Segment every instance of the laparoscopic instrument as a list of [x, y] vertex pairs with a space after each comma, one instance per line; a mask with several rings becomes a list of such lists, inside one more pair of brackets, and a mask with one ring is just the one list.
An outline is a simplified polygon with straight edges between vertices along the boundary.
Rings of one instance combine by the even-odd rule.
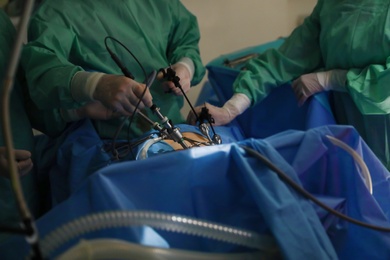
[[[179, 88], [197, 118], [199, 124], [199, 128], [202, 134], [208, 138], [208, 145], [221, 144], [222, 142], [221, 137], [217, 134], [216, 134], [212, 125], [214, 121], [212, 117], [208, 112], [206, 107], [203, 108], [201, 113], [198, 117], [191, 103], [182, 88], [179, 77], [177, 76], [175, 71], [170, 66], [166, 68], [161, 68], [158, 72], [162, 74], [162, 79], [173, 82], [174, 86]], [[158, 131], [162, 140], [166, 139], [170, 139], [179, 144], [184, 149], [192, 148], [189, 144], [185, 142], [183, 135], [178, 127], [174, 126], [173, 122], [167, 117], [161, 113], [160, 108], [154, 103], [150, 108], [154, 115], [156, 115], [160, 121], [159, 123], [152, 120], [138, 109], [138, 106], [142, 98], [142, 96], [136, 107], [134, 114], [138, 115], [151, 125], [154, 129]], [[118, 66], [126, 77], [133, 79], [135, 78], [128, 69], [124, 66], [120, 60], [110, 49], [107, 44], [107, 39], [110, 39], [118, 43], [128, 51], [138, 63], [144, 72], [145, 76], [145, 81], [146, 87], [144, 93], [152, 85], [155, 80], [157, 75], [157, 71], [152, 71], [148, 77], [146, 77], [146, 73], [137, 58], [120, 42], [111, 36], [107, 36], [105, 39], [106, 44], [106, 48], [114, 61]], [[210, 125], [213, 133], [213, 137], [210, 137], [209, 130], [209, 125]], [[117, 130], [118, 134], [123, 125]]]
[[[183, 95], [186, 99], [193, 113], [196, 117], [198, 123], [199, 121], [199, 129], [202, 133], [204, 135], [208, 138], [210, 144], [221, 144], [222, 142], [220, 135], [216, 134], [214, 129], [212, 125], [214, 123], [214, 119], [212, 117], [209, 113], [207, 108], [203, 107], [199, 116], [197, 114], [191, 103], [188, 99], [180, 84], [180, 78], [176, 76], [176, 72], [170, 67], [169, 66], [166, 70], [164, 69], [160, 69], [160, 72], [163, 73], [163, 77], [170, 81], [172, 81], [176, 87], [177, 87], [182, 91]], [[209, 132], [209, 124], [213, 133], [213, 137], [211, 139]]]
[[[174, 126], [171, 120], [170, 120], [160, 112], [160, 108], [153, 104], [150, 108], [155, 115], [161, 120], [161, 125], [151, 120], [141, 112], [137, 113], [154, 127], [153, 128], [159, 131], [162, 138], [163, 139], [169, 138], [178, 143], [185, 149], [191, 148], [186, 142], [179, 128]], [[212, 124], [214, 121], [212, 117], [208, 112], [208, 108], [204, 107], [199, 115], [198, 120], [200, 122], [199, 129], [203, 135], [207, 137], [209, 144], [222, 144], [222, 139], [217, 133], [216, 135]], [[185, 94], [179, 82], [180, 78], [176, 74], [174, 70], [170, 66], [166, 69], [160, 69], [160, 71], [163, 75], [163, 78], [172, 81], [176, 87], [180, 89], [190, 105], [194, 112], [194, 110], [191, 104]], [[154, 71], [149, 77], [147, 86], [149, 86], [153, 81], [155, 77], [156, 73]], [[210, 130], [208, 125], [210, 125], [213, 132], [214, 133], [212, 139], [210, 136]]]

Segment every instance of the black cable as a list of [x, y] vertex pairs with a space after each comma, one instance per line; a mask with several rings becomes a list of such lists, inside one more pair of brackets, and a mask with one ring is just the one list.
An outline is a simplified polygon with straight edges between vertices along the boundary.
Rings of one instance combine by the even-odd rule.
[[357, 225], [368, 228], [378, 231], [385, 232], [390, 232], [390, 228], [386, 227], [382, 227], [363, 222], [352, 218], [337, 211], [323, 203], [312, 195], [307, 191], [296, 183], [291, 178], [278, 168], [270, 161], [265, 157], [255, 150], [246, 146], [240, 145], [240, 147], [244, 149], [247, 153], [262, 161], [267, 167], [273, 171], [284, 181], [288, 184], [299, 193], [303, 196], [312, 201], [316, 204], [324, 209], [340, 218]]
[[107, 51], [109, 52], [113, 59], [121, 69], [125, 76], [130, 77], [128, 78], [134, 79], [134, 77], [121, 62], [118, 57], [114, 54], [108, 46], [107, 41], [109, 39], [113, 40], [114, 41], [123, 47], [134, 59], [138, 64], [143, 72], [146, 81], [147, 77], [147, 74], [144, 68], [140, 62], [134, 54], [122, 43], [118, 40], [111, 36], [106, 36], [104, 41]]
[[178, 87], [181, 91], [186, 100], [190, 107], [196, 118], [196, 121], [200, 121], [199, 120], [198, 116], [193, 106], [189, 100], [182, 87], [180, 83], [180, 77], [176, 76], [176, 72], [170, 67], [168, 67], [166, 72], [165, 69], [160, 69], [159, 71], [163, 73], [163, 77], [167, 77], [166, 78], [174, 83], [175, 87]]
[[[133, 58], [136, 61], [143, 72], [145, 80], [144, 80], [146, 84], [148, 80], [148, 78], [145, 69], [137, 58], [125, 45], [115, 38], [111, 36], [106, 36], [104, 40], [105, 46], [110, 55], [114, 61], [122, 71], [125, 76], [134, 79], [134, 77], [122, 63], [118, 57], [114, 54], [108, 46], [107, 41], [109, 39], [110, 39], [122, 46]], [[130, 130], [132, 123], [133, 123], [136, 112], [146, 92], [147, 88], [146, 86], [137, 104], [136, 105], [134, 112], [131, 116], [129, 122], [127, 133], [127, 138], [130, 145]], [[111, 146], [112, 152], [114, 156], [118, 156], [114, 149], [115, 149], [115, 143], [118, 137], [120, 132], [123, 127], [125, 122], [129, 119], [129, 116], [126, 116], [118, 128], [113, 138], [113, 145]]]
[[202, 142], [186, 137], [184, 137], [182, 138], [192, 144], [192, 147], [197, 146], [195, 147], [200, 147], [201, 145], [208, 146], [211, 144], [208, 142]]

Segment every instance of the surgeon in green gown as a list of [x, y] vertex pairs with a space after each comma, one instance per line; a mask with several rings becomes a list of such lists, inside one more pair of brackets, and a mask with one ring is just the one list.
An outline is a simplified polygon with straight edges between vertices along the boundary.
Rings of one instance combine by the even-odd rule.
[[[390, 2], [386, 0], [319, 0], [310, 16], [305, 19], [303, 24], [295, 29], [292, 33], [278, 49], [271, 49], [246, 63], [246, 70], [241, 72], [233, 84], [235, 94], [221, 108], [206, 104], [214, 118], [216, 125], [223, 125], [229, 123], [249, 107], [260, 102], [269, 94], [271, 90], [285, 83], [292, 82], [292, 87], [297, 98], [299, 104], [303, 104], [309, 97], [318, 92], [332, 90], [330, 102], [336, 119], [339, 124], [348, 124], [354, 126], [369, 146], [386, 167], [390, 170], [390, 29]], [[190, 111], [188, 118], [188, 123], [194, 123], [194, 117]], [[201, 107], [195, 108], [200, 111]]]
[[[11, 127], [13, 138], [13, 145], [15, 149], [15, 158], [17, 161], [17, 166], [19, 171], [21, 184], [27, 204], [32, 214], [36, 217], [40, 214], [40, 210], [37, 181], [34, 172], [33, 166], [34, 142], [34, 138], [30, 122], [25, 111], [23, 92], [17, 77], [14, 81], [14, 86], [11, 93], [10, 108]], [[14, 227], [19, 225], [21, 220], [9, 176], [8, 164], [6, 158], [6, 154], [5, 143], [2, 130], [1, 121], [0, 124], [0, 215], [0, 224], [3, 226], [10, 226]], [[0, 74], [1, 84], [0, 89], [2, 90], [10, 54], [13, 47], [16, 32], [14, 27], [4, 10], [0, 8]], [[10, 234], [4, 233], [0, 233], [0, 243]]]
[[[180, 112], [184, 101], [182, 91], [173, 84], [161, 78], [161, 72], [150, 88], [144, 91], [146, 78], [153, 71], [165, 70], [170, 66], [175, 71], [184, 92], [201, 81], [205, 73], [205, 69], [202, 63], [198, 46], [200, 35], [196, 17], [187, 10], [179, 0], [128, 0], [120, 1], [98, 0], [45, 0], [37, 9], [30, 22], [27, 44], [24, 49], [22, 63], [25, 71], [31, 98], [40, 110], [60, 109], [60, 113], [42, 123], [41, 131], [52, 136], [59, 135], [70, 122], [78, 120], [87, 116], [91, 118], [100, 137], [109, 139], [115, 137], [119, 126], [124, 122], [119, 138], [136, 138], [152, 128], [150, 122], [136, 115], [132, 121], [131, 128], [128, 135], [129, 120], [124, 121], [124, 118], [132, 116], [136, 105], [153, 121], [160, 121], [148, 108], [154, 104], [160, 108], [160, 112], [175, 124], [186, 122]], [[118, 57], [123, 66], [134, 76], [134, 80], [124, 76], [124, 71], [115, 63], [106, 46]], [[105, 40], [107, 36], [114, 37]]]

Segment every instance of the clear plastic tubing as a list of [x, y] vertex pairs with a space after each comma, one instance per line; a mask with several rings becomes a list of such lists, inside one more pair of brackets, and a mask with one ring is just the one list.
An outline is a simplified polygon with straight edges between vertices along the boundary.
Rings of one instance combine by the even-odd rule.
[[96, 213], [82, 217], [57, 228], [46, 236], [41, 240], [42, 251], [45, 257], [52, 255], [63, 244], [76, 237], [94, 231], [109, 228], [115, 228], [133, 226], [148, 226], [162, 230], [181, 233], [213, 239], [267, 252], [273, 249], [277, 248], [274, 238], [270, 236], [260, 235], [256, 233], [232, 227], [188, 217], [149, 211], [106, 211], [108, 212]]
[[327, 135], [326, 137], [335, 145], [343, 149], [350, 154], [356, 163], [360, 168], [361, 172], [361, 174], [365, 182], [365, 184], [371, 195], [372, 193], [373, 195], [373, 187], [371, 175], [367, 166], [361, 156], [352, 148], [344, 142], [334, 137]]
[[150, 147], [154, 144], [162, 140], [162, 137], [157, 137], [150, 140], [146, 141], [146, 144], [144, 145], [139, 153], [139, 155], [137, 155], [137, 160], [140, 160], [148, 158], [148, 154], [147, 153]]

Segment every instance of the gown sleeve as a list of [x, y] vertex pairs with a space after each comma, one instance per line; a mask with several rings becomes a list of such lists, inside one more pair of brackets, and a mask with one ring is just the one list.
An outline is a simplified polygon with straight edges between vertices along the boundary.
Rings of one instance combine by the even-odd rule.
[[195, 70], [191, 85], [195, 85], [199, 83], [202, 79], [205, 74], [205, 68], [202, 62], [200, 55], [199, 47], [200, 33], [198, 25], [197, 18], [191, 13], [182, 5], [180, 1], [172, 1], [174, 13], [173, 12], [174, 19], [174, 25], [170, 36], [168, 49], [167, 54], [168, 58], [171, 62], [173, 64], [180, 60], [181, 58], [186, 57], [190, 58], [194, 64]]
[[234, 93], [243, 93], [250, 99], [252, 105], [262, 101], [270, 92], [271, 90], [300, 76], [300, 75], [315, 71], [323, 66], [323, 60], [319, 43], [320, 31], [319, 14], [321, 7], [321, 0], [315, 7], [310, 16], [306, 18], [302, 25], [296, 28], [278, 49], [270, 49], [261, 54], [257, 57], [249, 61], [246, 65], [245, 70], [241, 71], [237, 78], [233, 84]]
[[378, 64], [372, 64], [362, 69], [350, 69], [347, 74], [347, 88], [351, 97], [361, 113], [367, 115], [377, 115], [390, 114], [390, 56], [386, 60], [386, 64], [382, 65]]
[[42, 20], [37, 16], [32, 18], [29, 29], [29, 41], [25, 47], [22, 54], [22, 64], [25, 71], [31, 97], [39, 109], [68, 108], [73, 108], [81, 106], [72, 98], [70, 86], [71, 80], [76, 72], [81, 71], [83, 69], [69, 62], [69, 56], [75, 36], [71, 29], [67, 27], [65, 23], [61, 23], [58, 18], [49, 22]]

